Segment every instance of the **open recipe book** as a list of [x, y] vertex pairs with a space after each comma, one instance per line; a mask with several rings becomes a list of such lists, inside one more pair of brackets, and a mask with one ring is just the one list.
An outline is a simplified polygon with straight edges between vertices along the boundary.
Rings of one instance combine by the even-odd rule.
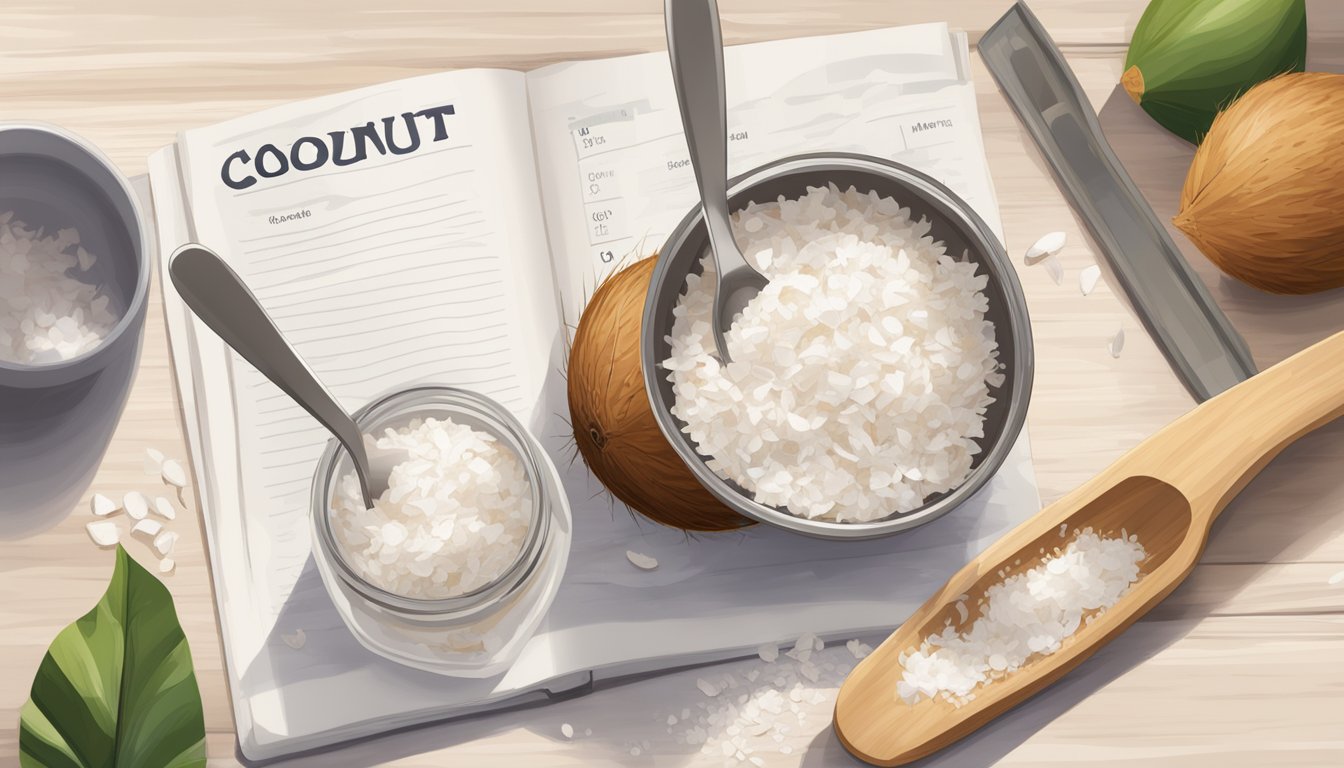
[[[476, 389], [504, 403], [541, 439], [562, 473], [573, 509], [574, 535], [568, 570], [548, 616], [509, 672], [491, 679], [449, 679], [388, 662], [361, 647], [341, 622], [311, 561], [308, 521], [312, 476], [328, 436], [308, 415], [191, 316], [171, 287], [164, 294], [175, 369], [201, 501], [240, 745], [248, 759], [267, 759], [407, 726], [534, 700], [614, 677], [730, 657], [807, 632], [836, 640], [895, 627], [972, 555], [1039, 508], [1025, 432], [999, 474], [974, 499], [938, 521], [893, 538], [862, 542], [819, 541], [761, 526], [730, 533], [692, 537], [642, 520], [610, 501], [567, 448], [562, 360], [568, 333], [595, 285], [624, 260], [651, 254], [697, 200], [666, 55], [662, 53], [565, 64], [534, 71], [472, 70], [425, 76], [293, 104], [186, 133], [149, 163], [162, 269], [175, 246], [196, 240], [222, 255], [244, 278], [319, 376], [351, 411], [389, 390], [425, 381]], [[735, 174], [783, 156], [821, 150], [858, 151], [894, 159], [939, 177], [997, 227], [998, 213], [982, 147], [965, 37], [938, 24], [733, 47], [726, 51], [731, 171]], [[642, 572], [626, 562], [627, 549], [656, 557], [658, 569]], [[307, 638], [297, 651], [281, 638], [299, 629]]]

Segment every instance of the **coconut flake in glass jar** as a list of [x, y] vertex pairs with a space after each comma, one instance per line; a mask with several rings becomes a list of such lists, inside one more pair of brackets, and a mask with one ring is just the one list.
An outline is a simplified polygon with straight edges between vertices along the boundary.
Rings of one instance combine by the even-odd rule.
[[404, 598], [441, 599], [465, 595], [488, 585], [505, 573], [517, 559], [530, 530], [533, 501], [528, 475], [518, 456], [493, 436], [447, 418], [412, 419], [406, 427], [387, 430], [370, 444], [370, 454], [399, 452], [406, 456], [392, 468], [387, 489], [375, 500], [373, 509], [365, 509], [356, 475], [341, 476], [332, 505], [332, 530], [348, 564], [367, 582]]
[[674, 312], [670, 357], [663, 362], [677, 398], [671, 409], [714, 472], [753, 494], [756, 501], [805, 518], [862, 523], [917, 509], [931, 496], [954, 489], [968, 476], [983, 433], [984, 413], [993, 400], [989, 389], [1003, 384], [993, 324], [987, 320], [986, 278], [972, 261], [948, 256], [944, 244], [931, 239], [929, 221], [916, 221], [891, 197], [812, 186], [801, 199], [751, 205], [733, 215], [733, 229], [747, 259], [771, 280], [738, 317], [726, 336], [732, 363], [721, 365], [711, 333], [714, 264], [708, 253], [702, 260], [703, 275], [690, 274]]

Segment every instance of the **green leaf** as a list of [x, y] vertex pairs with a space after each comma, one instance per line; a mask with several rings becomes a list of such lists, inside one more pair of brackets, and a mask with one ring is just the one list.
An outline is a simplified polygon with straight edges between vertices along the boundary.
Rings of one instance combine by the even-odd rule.
[[105, 595], [91, 611], [58, 634], [39, 667], [29, 698], [20, 712], [20, 765], [24, 768], [198, 768], [206, 765], [203, 710], [188, 645], [167, 588], [118, 546], [114, 573]]
[[1257, 84], [1283, 73], [1304, 71], [1307, 47], [1307, 20], [1304, 0], [1152, 0], [1136, 26], [1125, 62], [1122, 83], [1126, 91], [1156, 121], [1175, 134], [1198, 145], [1218, 113]]

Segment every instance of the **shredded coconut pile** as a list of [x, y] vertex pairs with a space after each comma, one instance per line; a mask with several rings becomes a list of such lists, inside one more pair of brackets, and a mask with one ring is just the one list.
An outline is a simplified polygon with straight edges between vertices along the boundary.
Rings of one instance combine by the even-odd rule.
[[706, 699], [666, 714], [666, 731], [676, 743], [699, 747], [702, 755], [722, 758], [725, 765], [745, 764], [766, 765], [765, 754], [786, 755], [792, 753], [796, 744], [813, 732], [808, 717], [820, 714], [821, 723], [832, 707], [836, 690], [857, 662], [873, 650], [859, 640], [850, 640], [845, 646], [828, 649], [816, 635], [807, 632], [782, 654], [776, 645], [761, 646], [758, 661], [732, 665], [731, 670], [708, 674], [696, 680], [696, 686]]
[[[991, 586], [981, 602], [982, 614], [964, 634], [950, 624], [940, 634], [929, 636], [919, 649], [902, 654], [903, 678], [897, 685], [899, 695], [910, 705], [937, 695], [959, 707], [973, 699], [976, 686], [1010, 675], [1029, 661], [1059, 651], [1062, 642], [1103, 611], [1115, 604], [1140, 577], [1139, 564], [1147, 554], [1135, 535], [1103, 538], [1086, 527], [1061, 551], [1044, 558], [1039, 565]], [[963, 603], [957, 603], [963, 622], [968, 614]]]
[[11, 212], [0, 213], [0, 360], [25, 364], [52, 362], [73, 358], [95, 348], [116, 324], [118, 319], [109, 308], [109, 299], [96, 286], [78, 279], [72, 273], [88, 272], [97, 259], [80, 245], [79, 232], [72, 228], [61, 229], [53, 236], [45, 236], [41, 230], [31, 230]]
[[832, 187], [810, 189], [802, 199], [751, 205], [734, 215], [733, 227], [747, 259], [771, 279], [726, 334], [732, 363], [721, 366], [712, 335], [713, 259], [706, 253], [703, 276], [691, 274], [674, 313], [670, 357], [663, 362], [677, 398], [672, 410], [713, 471], [752, 492], [756, 501], [800, 516], [844, 522], [874, 520], [917, 509], [927, 497], [956, 488], [969, 473], [993, 388], [1002, 385], [993, 324], [985, 320], [987, 279], [972, 262], [955, 260], [929, 236], [930, 222], [914, 220], [895, 200]]
[[371, 510], [364, 507], [357, 477], [352, 473], [341, 478], [331, 506], [334, 535], [352, 568], [370, 583], [402, 597], [440, 599], [465, 594], [487, 585], [503, 574], [517, 558], [531, 525], [532, 492], [525, 469], [513, 451], [488, 434], [447, 419], [413, 419], [405, 428], [389, 429], [372, 443], [372, 451], [402, 451], [407, 459], [396, 464], [389, 477], [389, 488], [382, 493]]

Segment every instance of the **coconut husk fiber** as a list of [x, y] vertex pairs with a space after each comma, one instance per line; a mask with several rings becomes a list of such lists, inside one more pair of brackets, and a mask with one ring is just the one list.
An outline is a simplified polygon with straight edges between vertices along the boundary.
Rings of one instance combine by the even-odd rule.
[[581, 316], [571, 347], [568, 365], [568, 401], [575, 441], [581, 457], [609, 492], [638, 513], [659, 523], [691, 531], [718, 531], [738, 529], [754, 522], [724, 506], [698, 482], [662, 434], [654, 418], [644, 385], [640, 359], [640, 337], [645, 301], [657, 254], [625, 267], [604, 281], [594, 294]]
[[1181, 194], [1181, 209], [1174, 222], [1222, 271], [1260, 290], [1282, 294], [1307, 294], [1344, 287], [1344, 138], [1344, 75], [1314, 72], [1285, 74], [1254, 86], [1217, 116], [1196, 153]]

